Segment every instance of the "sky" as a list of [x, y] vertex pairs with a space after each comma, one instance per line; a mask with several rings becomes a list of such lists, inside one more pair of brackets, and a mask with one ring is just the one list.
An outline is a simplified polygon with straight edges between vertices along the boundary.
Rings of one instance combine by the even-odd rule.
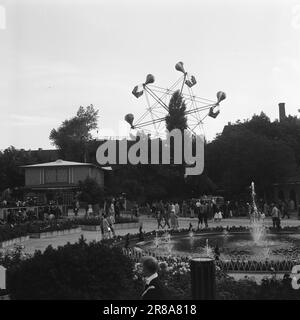
[[197, 78], [197, 85], [193, 88], [196, 95], [214, 100], [217, 91], [221, 90], [227, 93], [227, 98], [221, 105], [221, 114], [215, 119], [207, 118], [203, 126], [207, 140], [212, 140], [227, 123], [250, 118], [263, 111], [273, 120], [278, 118], [278, 102], [285, 102], [287, 114], [297, 115], [300, 107], [299, 91], [300, 85], [300, 0], [247, 0], [204, 0], [200, 1], [184, 0], [42, 0], [0, 0], [0, 150], [12, 145], [23, 149], [53, 148], [49, 140], [49, 134], [52, 128], [57, 128], [62, 121], [75, 115], [78, 107], [92, 104], [99, 109], [99, 127], [98, 136], [119, 135], [129, 128], [124, 121], [124, 114], [133, 113], [137, 117], [145, 111], [145, 100], [135, 98], [131, 93], [134, 86], [143, 82], [148, 72], [155, 75], [157, 85], [167, 87], [181, 76], [174, 68], [175, 63], [182, 60], [187, 70]]

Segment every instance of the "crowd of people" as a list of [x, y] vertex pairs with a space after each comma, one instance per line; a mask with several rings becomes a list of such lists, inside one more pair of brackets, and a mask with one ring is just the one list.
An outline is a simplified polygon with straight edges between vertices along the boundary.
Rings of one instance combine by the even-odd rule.
[[233, 211], [229, 205], [230, 201], [226, 204], [222, 203], [218, 203], [214, 200], [196, 199], [187, 201], [185, 200], [181, 202], [177, 201], [155, 201], [150, 204], [146, 203], [146, 209], [148, 216], [151, 214], [157, 219], [157, 227], [158, 229], [167, 227], [173, 229], [178, 229], [178, 218], [183, 217], [198, 218], [198, 229], [204, 227], [208, 227], [208, 220], [212, 219], [215, 221], [220, 221], [224, 218], [231, 217], [233, 216]]
[[33, 206], [37, 206], [38, 204], [37, 198], [33, 197], [28, 197], [23, 200], [15, 199], [9, 199], [11, 200], [3, 199], [0, 203], [0, 207], [3, 208], [11, 208], [22, 207]]
[[[156, 218], [157, 222], [157, 228], [179, 229], [178, 218], [183, 217], [198, 218], [198, 229], [208, 226], [208, 220], [219, 222], [223, 219], [242, 216], [248, 216], [251, 222], [254, 218], [253, 205], [248, 202], [242, 201], [217, 201], [213, 198], [209, 198], [204, 196], [199, 199], [195, 199], [179, 201], [167, 201], [163, 200], [148, 202], [143, 206], [139, 206], [137, 202], [127, 201], [132, 205], [128, 206], [132, 216], [137, 217], [142, 213]], [[0, 217], [0, 223], [20, 223], [37, 219], [40, 220], [59, 218], [62, 213], [57, 203], [51, 200], [47, 205], [39, 206], [34, 212], [32, 207], [36, 204], [36, 199], [28, 197], [22, 201], [17, 199], [9, 201], [5, 200], [1, 200], [1, 208], [7, 208], [5, 219]], [[104, 200], [97, 212], [94, 211], [94, 206], [90, 204], [85, 204], [85, 217], [100, 215], [104, 222], [102, 230], [106, 237], [114, 234], [113, 221], [119, 216], [122, 211], [128, 211], [124, 197], [109, 197]], [[281, 219], [290, 218], [290, 213], [296, 209], [295, 201], [291, 200], [287, 201], [280, 200], [276, 202], [267, 202], [261, 199], [257, 203], [258, 218], [263, 220], [267, 217], [272, 217], [274, 227], [279, 228]], [[73, 205], [74, 216], [78, 216], [79, 211], [83, 204], [77, 199], [75, 199]]]
[[[181, 202], [177, 201], [155, 201], [151, 203], [147, 203], [144, 207], [144, 212], [149, 216], [151, 215], [157, 219], [157, 229], [163, 229], [167, 227], [173, 229], [178, 229], [178, 217], [183, 217], [198, 218], [198, 229], [205, 227], [208, 228], [208, 221], [211, 220], [218, 222], [228, 218], [244, 216], [245, 217], [249, 216], [250, 222], [253, 222], [255, 217], [254, 213], [253, 204], [245, 201], [220, 201], [218, 202], [214, 199], [207, 199], [205, 197], [201, 199], [185, 200]], [[280, 200], [276, 202], [267, 202], [262, 199], [257, 201], [257, 220], [264, 220], [267, 216], [272, 218], [274, 227], [279, 228], [281, 219], [290, 218], [290, 213], [296, 211], [296, 206], [293, 200], [286, 201]], [[135, 212], [142, 209], [134, 209]]]
[[291, 199], [289, 201], [281, 200], [276, 202], [274, 201], [269, 203], [265, 201], [260, 200], [257, 205], [257, 213], [254, 209], [252, 204], [247, 203], [248, 211], [250, 222], [253, 222], [255, 219], [264, 221], [265, 217], [271, 217], [273, 224], [273, 228], [281, 229], [281, 220], [285, 218], [290, 219], [290, 213], [296, 211], [295, 201]]
[[10, 208], [8, 209], [5, 217], [0, 218], [0, 223], [3, 224], [7, 223], [10, 224], [18, 224], [30, 221], [39, 220], [52, 220], [57, 219], [62, 216], [62, 213], [60, 209], [57, 205], [49, 205], [45, 206], [42, 206], [38, 207], [34, 210], [31, 209], [31, 207], [19, 207], [19, 209], [14, 208]]

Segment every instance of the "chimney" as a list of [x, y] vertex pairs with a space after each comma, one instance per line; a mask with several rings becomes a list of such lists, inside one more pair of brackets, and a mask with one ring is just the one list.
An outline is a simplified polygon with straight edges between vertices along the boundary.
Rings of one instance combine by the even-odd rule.
[[279, 120], [280, 122], [284, 120], [286, 118], [285, 107], [285, 103], [279, 103]]

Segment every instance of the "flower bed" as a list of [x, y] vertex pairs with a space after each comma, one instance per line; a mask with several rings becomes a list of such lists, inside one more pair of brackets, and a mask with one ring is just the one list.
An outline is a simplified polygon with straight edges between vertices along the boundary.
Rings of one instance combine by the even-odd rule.
[[5, 225], [1, 225], [0, 228], [0, 241], [1, 243], [14, 239], [26, 236], [28, 232], [27, 227], [28, 227], [27, 224], [17, 225], [13, 225], [7, 224]]
[[[264, 278], [260, 284], [257, 284], [255, 280], [247, 277], [240, 280], [236, 280], [223, 272], [220, 268], [216, 267], [216, 300], [263, 300], [274, 299], [285, 300], [300, 299], [300, 290], [293, 290], [291, 283], [292, 279], [290, 277], [286, 277], [283, 279], [278, 279], [274, 276], [271, 278]], [[167, 299], [182, 300], [191, 299], [191, 288], [190, 265], [187, 259], [175, 257], [172, 257], [159, 262], [159, 279], [164, 283]], [[136, 263], [134, 269], [134, 279], [137, 290], [141, 291], [143, 286], [142, 269], [141, 263]]]
[[24, 252], [24, 246], [20, 244], [16, 244], [13, 248], [9, 249], [4, 250], [6, 251], [0, 252], [0, 265], [4, 266], [7, 269], [11, 267], [19, 264], [20, 262], [25, 260], [31, 257], [31, 255], [27, 253]]
[[38, 221], [28, 224], [27, 232], [30, 234], [35, 233], [39, 233], [59, 231], [73, 229], [77, 227], [74, 223], [73, 221], [67, 220], [55, 220], [53, 221]]
[[72, 221], [68, 220], [55, 220], [53, 221], [42, 221], [28, 222], [23, 224], [17, 225], [6, 225], [0, 226], [0, 247], [4, 247], [10, 245], [27, 240], [28, 237], [33, 238], [42, 238], [44, 237], [62, 235], [76, 232], [80, 232], [80, 227]]

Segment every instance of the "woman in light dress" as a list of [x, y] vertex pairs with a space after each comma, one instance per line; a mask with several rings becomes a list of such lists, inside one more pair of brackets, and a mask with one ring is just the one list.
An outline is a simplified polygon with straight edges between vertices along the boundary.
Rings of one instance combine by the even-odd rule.
[[91, 204], [88, 204], [87, 216], [89, 217], [90, 216], [93, 214], [93, 209]]
[[112, 214], [107, 217], [107, 221], [108, 221], [111, 234], [111, 236], [114, 236], [115, 237], [114, 225], [115, 223], [115, 216]]
[[171, 229], [176, 229], [174, 230], [178, 229], [178, 216], [176, 214], [175, 205], [172, 203], [170, 206], [170, 215]]
[[107, 215], [104, 215], [103, 220], [103, 238], [106, 239], [110, 239], [111, 237], [111, 231], [110, 224], [107, 218]]

